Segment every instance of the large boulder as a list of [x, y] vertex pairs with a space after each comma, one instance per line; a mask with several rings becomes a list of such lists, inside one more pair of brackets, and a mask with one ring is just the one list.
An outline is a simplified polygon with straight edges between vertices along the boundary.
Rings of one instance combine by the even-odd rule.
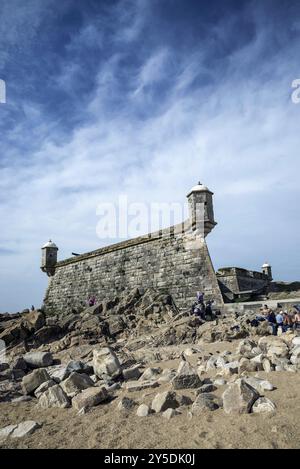
[[53, 357], [51, 353], [49, 352], [27, 352], [23, 357], [23, 358], [27, 365], [28, 365], [32, 368], [41, 368], [51, 366], [53, 363]]
[[276, 407], [274, 403], [269, 399], [265, 397], [261, 397], [257, 399], [253, 405], [252, 410], [253, 413], [257, 413], [272, 412], [276, 411]]
[[215, 395], [208, 393], [200, 393], [197, 397], [193, 404], [191, 409], [192, 415], [200, 415], [202, 414], [204, 410], [208, 410], [212, 411], [218, 409], [220, 406], [218, 400], [218, 399]]
[[256, 343], [253, 341], [247, 338], [240, 342], [237, 348], [237, 353], [244, 356], [246, 358], [252, 358], [254, 355], [253, 349], [257, 348], [256, 347]]
[[45, 369], [38, 369], [33, 371], [29, 374], [23, 377], [21, 386], [24, 394], [30, 394], [34, 392], [43, 382], [50, 380], [50, 376], [49, 375]]
[[136, 415], [140, 417], [144, 417], [148, 416], [151, 412], [151, 410], [148, 405], [144, 404], [141, 404], [138, 408], [136, 414]]
[[5, 342], [6, 346], [19, 343], [21, 341], [29, 337], [30, 335], [30, 331], [26, 325], [24, 321], [18, 320], [17, 322], [11, 321], [9, 321], [9, 326], [3, 330], [0, 334], [0, 340], [2, 340]]
[[54, 407], [61, 408], [66, 408], [70, 407], [70, 401], [68, 397], [64, 391], [60, 386], [61, 385], [56, 384], [56, 385], [51, 387], [41, 395], [38, 402], [38, 406], [42, 408], [50, 408]]
[[62, 364], [60, 365], [55, 365], [48, 368], [47, 370], [51, 378], [52, 379], [58, 383], [59, 383], [68, 378], [68, 377], [71, 373], [71, 372], [68, 367]]
[[62, 381], [60, 385], [67, 395], [69, 397], [73, 397], [83, 390], [88, 388], [93, 387], [94, 383], [93, 382], [88, 375], [82, 374], [76, 373], [78, 372], [73, 372], [66, 380]]
[[271, 391], [275, 389], [275, 388], [272, 383], [271, 383], [267, 380], [254, 377], [246, 377], [245, 376], [244, 381], [257, 391], [258, 393], [262, 393], [265, 391]]
[[29, 325], [29, 327], [31, 327], [36, 331], [42, 328], [46, 323], [45, 316], [43, 312], [34, 310], [27, 313], [25, 319]]
[[132, 399], [129, 398], [125, 396], [126, 397], [121, 398], [121, 399], [118, 403], [117, 408], [120, 410], [127, 410], [125, 411], [131, 410], [135, 405], [136, 407], [136, 402]]
[[242, 379], [238, 379], [233, 383], [229, 385], [222, 395], [224, 411], [227, 413], [238, 413], [236, 414], [249, 413], [251, 410], [252, 406], [256, 400], [260, 397], [259, 393], [251, 386]]
[[119, 361], [116, 355], [108, 346], [100, 350], [93, 350], [93, 363], [94, 373], [100, 378], [104, 376], [108, 376], [109, 377], [115, 379], [122, 375], [122, 369]]
[[51, 379], [51, 380], [43, 382], [34, 392], [35, 397], [38, 398], [46, 391], [51, 387], [56, 385], [56, 383], [55, 381]]
[[196, 369], [187, 361], [181, 361], [176, 374], [172, 381], [174, 389], [197, 388], [201, 386], [201, 381], [199, 377]]
[[9, 425], [1, 429], [0, 430], [0, 443], [1, 443], [7, 439], [13, 432], [17, 427], [17, 425]]
[[59, 338], [62, 331], [59, 325], [52, 325], [50, 326], [43, 326], [42, 328], [35, 332], [34, 337], [37, 343], [44, 344], [56, 339]]
[[[146, 368], [146, 369], [142, 374], [138, 380], [145, 381], [156, 379], [161, 372], [161, 368], [154, 368], [148, 367], [150, 368]], [[168, 369], [167, 372], [169, 371]]]
[[125, 380], [137, 380], [141, 377], [142, 373], [140, 370], [140, 365], [135, 365], [129, 368], [123, 369], [123, 376]]
[[128, 392], [132, 392], [141, 391], [146, 389], [158, 387], [159, 385], [157, 381], [142, 381], [138, 380], [136, 381], [132, 381], [126, 382], [123, 386]]
[[28, 420], [30, 421], [26, 421], [19, 424], [12, 433], [11, 436], [13, 438], [20, 438], [25, 436], [30, 435], [35, 432], [35, 431], [41, 427], [41, 425], [34, 421]]
[[156, 412], [156, 413], [165, 411], [166, 409], [171, 408], [175, 409], [175, 408], [179, 407], [179, 404], [176, 398], [176, 393], [174, 392], [167, 391], [162, 393], [157, 394], [153, 400], [151, 405], [151, 409]]
[[87, 410], [94, 406], [95, 406], [108, 399], [108, 394], [106, 389], [103, 385], [102, 387], [92, 387], [84, 390], [80, 393], [73, 397], [72, 401], [72, 405], [75, 409], [79, 411], [83, 410]]
[[259, 339], [258, 344], [260, 348], [266, 355], [272, 359], [273, 357], [282, 358], [286, 358], [289, 354], [289, 347], [281, 337], [275, 336], [271, 336], [267, 337], [263, 337]]
[[258, 368], [256, 363], [252, 361], [247, 358], [241, 358], [239, 362], [238, 372], [241, 373], [245, 371], [248, 372], [255, 372], [257, 369]]

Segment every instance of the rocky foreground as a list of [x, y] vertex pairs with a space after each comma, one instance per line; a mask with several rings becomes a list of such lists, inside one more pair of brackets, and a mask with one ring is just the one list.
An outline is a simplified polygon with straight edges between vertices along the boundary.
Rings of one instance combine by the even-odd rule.
[[0, 337], [7, 345], [6, 356], [0, 361], [0, 447], [39, 448], [201, 448], [298, 448], [300, 440], [300, 400], [297, 392], [300, 382], [300, 337], [291, 331], [278, 337], [271, 336], [267, 323], [261, 323], [258, 328], [250, 325], [254, 315], [250, 311], [240, 316], [219, 316], [214, 320], [203, 323], [188, 313], [179, 313], [169, 294], [149, 290], [142, 294], [136, 290], [122, 300], [115, 299], [66, 316], [46, 317], [42, 311], [32, 311], [12, 316], [0, 315]]

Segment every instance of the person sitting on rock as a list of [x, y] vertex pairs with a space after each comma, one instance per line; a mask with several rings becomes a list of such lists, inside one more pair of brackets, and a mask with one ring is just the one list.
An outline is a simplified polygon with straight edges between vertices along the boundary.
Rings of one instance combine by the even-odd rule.
[[256, 316], [256, 320], [258, 321], [262, 321], [267, 320], [268, 315], [269, 315], [272, 310], [267, 306], [269, 305], [264, 305], [264, 307], [260, 308], [260, 310], [261, 314]]
[[88, 304], [90, 307], [95, 305], [96, 301], [96, 300], [95, 296], [93, 296], [89, 298], [88, 303]]
[[197, 303], [202, 304], [204, 303], [204, 293], [198, 291], [197, 294]]
[[272, 331], [273, 335], [277, 335], [277, 329], [276, 316], [275, 314], [271, 309], [270, 312], [266, 318], [270, 325], [271, 325], [272, 329]]
[[212, 307], [212, 301], [210, 300], [206, 303], [205, 310], [205, 319], [208, 320], [212, 320], [213, 316]]
[[201, 304], [195, 303], [193, 309], [193, 313], [197, 316], [201, 317]]

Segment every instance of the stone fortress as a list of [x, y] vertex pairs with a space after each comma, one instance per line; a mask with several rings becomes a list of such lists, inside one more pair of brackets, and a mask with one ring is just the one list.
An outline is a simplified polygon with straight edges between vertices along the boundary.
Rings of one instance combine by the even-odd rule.
[[[269, 264], [263, 264], [261, 273], [235, 267], [222, 268], [215, 272], [206, 243], [206, 237], [216, 225], [213, 207], [213, 193], [204, 185], [199, 183], [188, 192], [189, 218], [180, 224], [139, 237], [121, 242], [57, 262], [58, 247], [51, 240], [42, 247], [42, 259], [41, 270], [49, 276], [49, 283], [44, 300], [44, 307], [47, 314], [64, 313], [84, 310], [88, 297], [95, 296], [100, 303], [104, 299], [113, 301], [118, 297], [138, 287], [141, 292], [149, 288], [167, 292], [172, 295], [177, 307], [181, 310], [187, 310], [194, 301], [197, 290], [203, 292], [206, 299], [213, 299], [216, 307], [221, 308], [228, 302], [262, 299], [272, 288], [272, 272]], [[281, 290], [285, 291], [286, 283]]]

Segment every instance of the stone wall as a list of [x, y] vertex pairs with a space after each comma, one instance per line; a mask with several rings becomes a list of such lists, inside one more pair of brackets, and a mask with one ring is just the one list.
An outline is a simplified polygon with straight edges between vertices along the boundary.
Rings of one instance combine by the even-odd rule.
[[214, 299], [217, 305], [222, 305], [223, 301], [205, 240], [199, 236], [197, 230], [186, 231], [174, 228], [170, 230], [166, 230], [106, 247], [80, 256], [71, 258], [57, 263], [54, 276], [49, 279], [49, 284], [44, 301], [45, 310], [49, 314], [58, 313], [65, 314], [73, 309], [82, 310], [90, 296], [95, 295], [98, 301], [111, 300], [127, 291], [137, 287], [143, 289], [151, 287], [168, 291], [173, 297], [179, 309], [189, 309], [194, 300], [197, 291], [204, 291], [206, 299]]
[[259, 290], [265, 287], [269, 284], [269, 280], [267, 276], [260, 272], [246, 270], [241, 268], [232, 267], [230, 268], [223, 268], [219, 269], [217, 273], [217, 277], [223, 291], [228, 293], [231, 292], [237, 294], [240, 292], [252, 290]]

